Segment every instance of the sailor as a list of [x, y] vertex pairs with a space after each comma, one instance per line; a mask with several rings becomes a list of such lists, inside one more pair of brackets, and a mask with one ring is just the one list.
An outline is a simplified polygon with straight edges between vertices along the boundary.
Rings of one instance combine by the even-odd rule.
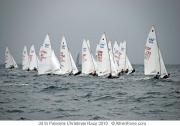
[[12, 66], [11, 64], [10, 69], [14, 69], [15, 68], [13, 64]]
[[163, 79], [166, 79], [170, 77], [170, 76], [169, 72], [168, 75], [163, 76]]
[[125, 73], [129, 73], [127, 72], [130, 70], [126, 69]]
[[123, 68], [121, 71], [121, 74], [125, 73], [124, 72]]
[[158, 71], [157, 73], [154, 77], [155, 79], [159, 79], [160, 77], [160, 73]]
[[34, 67], [34, 71], [37, 71], [37, 69], [38, 68]]
[[93, 71], [93, 72], [88, 75], [97, 76], [96, 71]]
[[134, 73], [135, 71], [134, 67], [131, 73]]

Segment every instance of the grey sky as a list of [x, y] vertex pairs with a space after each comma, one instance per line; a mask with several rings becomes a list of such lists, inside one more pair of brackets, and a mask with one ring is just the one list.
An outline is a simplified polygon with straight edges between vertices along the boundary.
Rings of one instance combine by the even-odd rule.
[[21, 63], [22, 50], [24, 45], [27, 45], [29, 51], [30, 45], [35, 43], [36, 53], [38, 53], [40, 45], [43, 43], [46, 33], [50, 34], [52, 42], [52, 46], [58, 56], [59, 46], [63, 33], [65, 35], [68, 44], [74, 58], [81, 49], [81, 45], [83, 38], [90, 39], [92, 50], [95, 50], [96, 43], [98, 43], [103, 32], [106, 32], [108, 38], [114, 42], [114, 40], [120, 41], [125, 40], [127, 41], [127, 49], [129, 58], [132, 63], [143, 63], [144, 56], [144, 47], [149, 29], [153, 23], [156, 27], [158, 40], [163, 57], [166, 64], [180, 64], [180, 60], [179, 56], [180, 52], [180, 43], [179, 39], [180, 35], [180, 0], [0, 0], [0, 63], [4, 63], [4, 55], [5, 47], [8, 46], [15, 59], [19, 63]]

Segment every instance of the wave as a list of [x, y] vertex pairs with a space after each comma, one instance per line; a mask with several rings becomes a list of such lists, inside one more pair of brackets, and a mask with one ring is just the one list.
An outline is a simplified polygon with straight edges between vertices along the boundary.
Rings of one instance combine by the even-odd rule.
[[116, 98], [115, 97], [107, 95], [107, 96], [100, 97], [94, 100], [95, 101], [99, 101], [104, 100], [104, 101], [108, 100], [112, 100]]
[[62, 88], [64, 87], [51, 86], [49, 86], [47, 87], [42, 89], [41, 92], [46, 92], [59, 91], [63, 91], [68, 90], [70, 89], [66, 87]]
[[12, 110], [8, 110], [5, 112], [10, 113], [23, 113], [24, 111], [16, 109]]

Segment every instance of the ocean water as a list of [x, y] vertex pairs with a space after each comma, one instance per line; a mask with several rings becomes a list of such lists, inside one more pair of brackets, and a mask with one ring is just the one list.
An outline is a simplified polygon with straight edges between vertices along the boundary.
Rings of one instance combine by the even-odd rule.
[[135, 65], [136, 72], [132, 75], [125, 75], [115, 79], [109, 79], [97, 77], [85, 76], [87, 77], [77, 76], [69, 76], [47, 75], [38, 76], [36, 72], [29, 72], [21, 70], [20, 68], [15, 70], [6, 70], [2, 64], [0, 67], [0, 120], [52, 120], [107, 120], [176, 120], [180, 119], [180, 65], [167, 65], [167, 71], [171, 74], [171, 78], [166, 80], [157, 80], [149, 78], [143, 75], [143, 65]]

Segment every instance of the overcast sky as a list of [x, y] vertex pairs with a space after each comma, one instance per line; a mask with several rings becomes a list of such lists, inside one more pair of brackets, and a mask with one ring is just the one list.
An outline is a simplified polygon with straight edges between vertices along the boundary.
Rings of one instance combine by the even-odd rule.
[[46, 34], [49, 33], [52, 41], [52, 46], [58, 56], [59, 46], [63, 33], [65, 36], [68, 44], [75, 60], [77, 53], [81, 50], [82, 41], [84, 38], [90, 40], [93, 53], [96, 45], [100, 39], [103, 32], [106, 32], [108, 39], [111, 39], [114, 43], [115, 39], [119, 42], [123, 40], [127, 40], [127, 51], [130, 61], [134, 64], [143, 64], [144, 58], [144, 47], [150, 27], [154, 24], [157, 31], [157, 37], [164, 60], [166, 64], [180, 64], [180, 23], [180, 0], [0, 0], [0, 63], [4, 63], [4, 57], [5, 47], [8, 46], [17, 63], [21, 63], [22, 50], [24, 45], [27, 45], [29, 51], [31, 44], [35, 44], [36, 53], [39, 53], [39, 48], [42, 44]]

